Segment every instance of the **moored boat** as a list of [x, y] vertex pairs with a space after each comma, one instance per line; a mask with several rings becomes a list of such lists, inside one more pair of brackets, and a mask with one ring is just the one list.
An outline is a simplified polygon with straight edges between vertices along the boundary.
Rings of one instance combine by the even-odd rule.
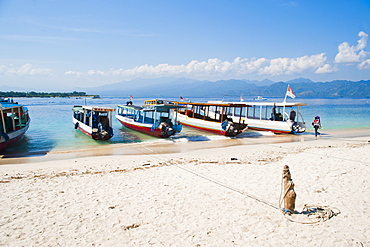
[[209, 132], [226, 136], [233, 137], [239, 134], [244, 131], [248, 128], [248, 124], [244, 123], [241, 118], [237, 119], [231, 117], [241, 112], [243, 108], [248, 107], [244, 104], [236, 103], [201, 103], [179, 102], [173, 102], [176, 104], [185, 106], [185, 108], [179, 111], [179, 121], [185, 126], [191, 127], [197, 129]]
[[279, 103], [275, 102], [237, 102], [240, 104], [244, 104], [245, 106], [242, 111], [240, 111], [238, 115], [233, 115], [231, 118], [234, 120], [238, 119], [242, 119], [244, 123], [248, 124], [249, 130], [268, 131], [275, 133], [292, 133], [292, 134], [305, 132], [306, 126], [303, 117], [300, 112], [300, 107], [308, 104], [302, 103], [287, 103], [286, 99], [288, 96], [294, 99], [296, 97], [293, 92], [292, 88], [288, 85], [286, 93], [283, 102]]
[[177, 133], [181, 132], [182, 126], [177, 120], [177, 114], [176, 109], [183, 108], [177, 105], [171, 104], [162, 100], [145, 100], [143, 106], [138, 106], [132, 105], [132, 102], [130, 101], [125, 105], [118, 105], [117, 108], [116, 118], [122, 125], [126, 127], [142, 133], [156, 137], [167, 138]]
[[248, 124], [248, 128], [251, 130], [264, 131], [269, 131], [275, 133], [301, 133], [306, 131], [306, 125], [303, 118], [300, 112], [300, 107], [308, 104], [302, 103], [290, 103], [284, 102], [280, 103], [268, 102], [243, 102], [240, 104], [244, 104], [250, 107], [245, 107], [241, 113], [241, 116], [232, 116], [233, 119], [239, 119], [240, 117], [243, 119], [244, 123]]
[[29, 129], [30, 119], [27, 107], [21, 105], [8, 98], [6, 99], [0, 98], [0, 112], [1, 116], [0, 123], [0, 151], [5, 149], [20, 139], [25, 133]]
[[112, 121], [112, 113], [114, 112], [114, 108], [96, 106], [98, 107], [88, 106], [74, 106], [72, 110], [73, 114], [73, 122], [75, 129], [79, 129], [82, 132], [90, 137], [95, 140], [109, 140], [113, 136]]

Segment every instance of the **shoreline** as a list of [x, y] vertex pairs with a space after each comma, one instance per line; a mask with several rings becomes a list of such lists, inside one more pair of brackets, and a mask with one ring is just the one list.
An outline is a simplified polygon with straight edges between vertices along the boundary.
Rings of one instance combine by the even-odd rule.
[[258, 136], [238, 138], [230, 138], [218, 140], [190, 141], [185, 141], [167, 140], [155, 142], [148, 142], [130, 143], [94, 146], [85, 149], [67, 150], [69, 149], [53, 150], [37, 155], [21, 154], [18, 156], [3, 154], [0, 159], [0, 165], [31, 163], [48, 161], [90, 157], [125, 155], [145, 155], [158, 154], [181, 153], [199, 149], [221, 148], [224, 147], [244, 145], [265, 145], [277, 143], [300, 142], [305, 142], [316, 141], [325, 139], [340, 138], [346, 138], [365, 137], [370, 135], [370, 128], [354, 129], [324, 130], [321, 137], [315, 138], [313, 132], [306, 132], [302, 134], [295, 135], [287, 134], [273, 134], [265, 136]]

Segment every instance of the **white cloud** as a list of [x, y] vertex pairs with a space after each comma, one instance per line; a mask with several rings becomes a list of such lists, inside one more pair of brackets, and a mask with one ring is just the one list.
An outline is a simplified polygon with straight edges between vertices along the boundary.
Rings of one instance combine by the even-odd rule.
[[86, 73], [89, 75], [97, 75], [104, 76], [105, 74], [105, 72], [100, 70], [90, 70]]
[[323, 66], [318, 68], [315, 72], [315, 74], [320, 74], [329, 73], [337, 71], [337, 69], [331, 65], [329, 64], [324, 64]]
[[360, 69], [370, 69], [370, 59], [368, 59], [364, 61], [359, 64], [358, 67]]
[[44, 68], [40, 68], [37, 66], [27, 63], [18, 68], [17, 69], [14, 65], [4, 66], [5, 65], [0, 66], [0, 72], [1, 74], [12, 75], [25, 76], [23, 75], [40, 76], [45, 76], [52, 75], [52, 70], [50, 69]]
[[316, 70], [320, 67], [324, 65], [326, 61], [326, 57], [324, 53], [310, 56], [306, 56], [295, 58], [279, 58], [270, 60], [270, 66], [261, 67], [259, 70], [259, 74], [261, 75], [274, 76], [294, 74], [303, 72], [309, 70]]
[[360, 62], [365, 59], [368, 54], [368, 52], [364, 51], [367, 45], [368, 36], [369, 35], [362, 31], [357, 35], [360, 37], [356, 46], [351, 46], [346, 42], [341, 43], [338, 47], [339, 52], [338, 53], [335, 58], [334, 62], [337, 63], [345, 63]]
[[232, 61], [223, 61], [217, 58], [208, 59], [207, 61], [202, 61], [194, 60], [184, 65], [178, 65], [160, 64], [155, 66], [147, 64], [130, 69], [112, 69], [106, 72], [98, 70], [90, 70], [85, 73], [74, 71], [67, 71], [65, 74], [79, 76], [101, 76], [118, 77], [122, 79], [144, 78], [161, 77], [168, 77], [172, 76], [179, 77], [198, 78], [196, 79], [207, 78], [234, 78], [243, 77], [249, 74], [268, 76], [290, 75], [300, 73], [306, 71], [315, 71], [321, 68], [320, 73], [328, 72], [331, 71], [327, 65], [325, 67], [326, 57], [324, 53], [316, 55], [299, 57], [297, 58], [279, 58], [270, 60], [265, 58], [253, 59], [249, 59], [237, 57]]
[[[341, 68], [340, 66], [328, 61], [325, 53], [303, 56], [294, 58], [282, 57], [273, 59], [261, 58], [250, 58], [252, 59], [238, 57], [230, 61], [224, 61], [217, 58], [213, 58], [203, 61], [193, 60], [186, 64], [175, 65], [167, 64], [150, 65], [146, 64], [129, 69], [119, 68], [118, 69], [102, 70], [91, 69], [83, 72], [79, 71], [71, 70], [64, 72], [64, 76], [68, 76], [68, 81], [81, 83], [86, 82], [93, 84], [110, 83], [138, 78], [179, 77], [183, 77], [197, 79], [207, 79], [212, 80], [236, 78], [272, 78], [270, 79], [291, 77], [295, 75], [300, 76], [309, 76], [309, 74], [321, 74], [334, 72]], [[362, 70], [365, 69], [370, 69], [370, 59], [366, 60], [366, 56], [370, 54], [364, 50], [367, 45], [368, 35], [363, 32], [358, 32], [360, 38], [355, 46], [350, 46], [346, 41], [339, 45], [339, 52], [335, 58], [335, 63], [350, 62], [358, 62], [357, 68]], [[38, 80], [40, 75], [45, 76], [45, 75], [54, 76], [51, 69], [43, 68], [28, 63], [21, 66], [9, 65], [0, 65], [0, 75], [15, 78], [15, 76], [32, 76]], [[65, 79], [60, 76], [59, 79]]]
[[72, 71], [66, 71], [65, 74], [68, 75], [73, 76], [80, 77], [84, 74], [82, 72]]

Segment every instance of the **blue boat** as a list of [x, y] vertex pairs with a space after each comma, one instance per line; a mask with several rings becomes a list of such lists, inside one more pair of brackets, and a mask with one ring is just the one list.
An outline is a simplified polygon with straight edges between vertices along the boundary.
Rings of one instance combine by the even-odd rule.
[[0, 151], [4, 150], [14, 143], [18, 141], [25, 133], [29, 129], [30, 119], [27, 107], [21, 105], [9, 98], [0, 98]]

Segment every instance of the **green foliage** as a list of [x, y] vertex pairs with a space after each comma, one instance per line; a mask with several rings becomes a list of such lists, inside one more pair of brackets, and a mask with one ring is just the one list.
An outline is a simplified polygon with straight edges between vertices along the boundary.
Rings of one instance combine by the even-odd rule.
[[12, 91], [8, 92], [4, 92], [0, 91], [0, 97], [91, 97], [95, 95], [86, 95], [86, 92], [80, 92], [74, 91], [70, 93], [52, 92], [49, 93], [45, 92], [33, 92], [35, 91], [27, 92], [16, 92]]

